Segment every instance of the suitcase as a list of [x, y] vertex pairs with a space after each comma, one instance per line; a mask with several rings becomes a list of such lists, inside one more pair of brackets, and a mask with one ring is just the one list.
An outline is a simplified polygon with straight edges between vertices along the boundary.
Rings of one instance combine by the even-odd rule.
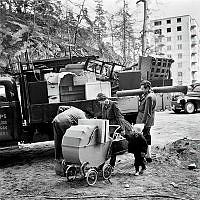
[[125, 138], [121, 137], [113, 140], [111, 148], [113, 150], [111, 150], [113, 155], [120, 155], [128, 151], [128, 142]]

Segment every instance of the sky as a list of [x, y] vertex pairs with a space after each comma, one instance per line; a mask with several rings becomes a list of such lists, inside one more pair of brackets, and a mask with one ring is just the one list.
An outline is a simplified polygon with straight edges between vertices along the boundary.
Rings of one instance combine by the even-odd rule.
[[[184, 15], [191, 15], [191, 17], [196, 19], [197, 22], [200, 26], [200, 10], [199, 12], [200, 6], [200, 0], [147, 0], [149, 9], [152, 14], [151, 17], [152, 19], [177, 16]], [[136, 19], [138, 16], [138, 19], [142, 17], [141, 15], [143, 10], [143, 3], [141, 2], [137, 4], [136, 5], [137, 0], [124, 0], [128, 3], [130, 11], [136, 16]], [[118, 8], [122, 6], [123, 2], [123, 0], [103, 0], [104, 9], [110, 11], [108, 12], [113, 12]], [[91, 12], [95, 10], [95, 5], [94, 0], [85, 0], [85, 4], [90, 10], [91, 8]], [[81, 4], [84, 0], [71, 0], [71, 2], [77, 2]], [[61, 0], [64, 1], [68, 1], [66, 0]]]
[[[157, 15], [161, 17], [167, 17], [183, 15], [190, 15], [193, 19], [194, 17], [199, 25], [200, 25], [200, 11], [199, 13], [200, 5], [200, 0], [156, 0], [153, 1], [158, 3], [155, 4], [159, 11], [157, 11], [158, 14]], [[155, 14], [156, 17], [156, 12]]]
[[[176, 16], [183, 15], [191, 15], [191, 17], [196, 19], [197, 22], [200, 26], [200, 0], [147, 0], [149, 9], [152, 14], [152, 16], [151, 16], [153, 19], [160, 18]], [[126, 0], [126, 1], [130, 6], [129, 5], [130, 10], [132, 7], [133, 11], [137, 13], [138, 12], [142, 13], [141, 12], [143, 8], [143, 3], [141, 2], [137, 4], [136, 5], [137, 0]], [[104, 0], [105, 8], [110, 8], [108, 9], [113, 10], [121, 4], [122, 5], [123, 0]]]

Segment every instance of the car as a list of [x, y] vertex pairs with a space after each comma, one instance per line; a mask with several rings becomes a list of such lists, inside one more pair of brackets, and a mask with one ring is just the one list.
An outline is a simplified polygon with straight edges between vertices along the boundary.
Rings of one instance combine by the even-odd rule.
[[176, 113], [181, 113], [179, 112], [183, 111], [188, 114], [191, 114], [197, 112], [200, 107], [200, 83], [196, 83], [191, 85], [188, 87], [188, 91], [186, 95], [182, 94], [174, 95], [172, 98], [171, 102], [171, 106], [172, 110]]

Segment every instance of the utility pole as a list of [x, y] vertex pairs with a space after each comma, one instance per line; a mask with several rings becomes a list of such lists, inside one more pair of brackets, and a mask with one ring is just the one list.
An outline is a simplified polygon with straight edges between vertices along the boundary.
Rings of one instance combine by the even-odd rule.
[[126, 65], [126, 4], [125, 0], [123, 2], [124, 6], [123, 4], [123, 61], [124, 59], [123, 64]]
[[144, 16], [143, 23], [142, 38], [142, 56], [145, 56], [146, 48], [146, 30], [147, 16], [147, 0], [139, 0], [135, 3], [138, 4], [139, 2], [143, 2], [144, 4]]

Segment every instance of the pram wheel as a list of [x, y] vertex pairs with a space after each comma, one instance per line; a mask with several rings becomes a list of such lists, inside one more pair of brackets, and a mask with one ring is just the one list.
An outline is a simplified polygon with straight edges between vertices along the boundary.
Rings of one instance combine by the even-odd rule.
[[112, 171], [113, 169], [111, 165], [109, 164], [105, 164], [103, 167], [103, 178], [107, 180], [108, 179], [111, 177]]
[[96, 170], [94, 169], [89, 169], [86, 174], [86, 180], [89, 186], [90, 185], [91, 186], [95, 184], [97, 180], [98, 174]]
[[75, 166], [70, 166], [72, 165], [68, 166], [66, 172], [66, 176], [68, 181], [72, 181], [75, 180], [76, 176], [77, 173], [76, 168]]

